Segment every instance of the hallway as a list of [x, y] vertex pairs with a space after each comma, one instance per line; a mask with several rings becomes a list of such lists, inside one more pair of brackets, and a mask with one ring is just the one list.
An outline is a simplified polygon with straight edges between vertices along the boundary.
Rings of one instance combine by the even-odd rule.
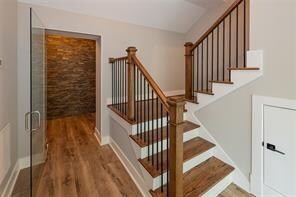
[[[83, 115], [63, 118], [48, 121], [48, 137], [49, 149], [48, 156], [37, 192], [36, 196], [49, 197], [59, 197], [94, 196], [92, 197], [107, 196], [113, 197], [122, 196], [142, 196], [137, 188], [112, 150], [108, 145], [100, 147], [93, 133], [95, 126], [95, 114], [87, 114]], [[19, 176], [13, 196], [23, 196], [24, 192], [16, 189], [23, 184]]]

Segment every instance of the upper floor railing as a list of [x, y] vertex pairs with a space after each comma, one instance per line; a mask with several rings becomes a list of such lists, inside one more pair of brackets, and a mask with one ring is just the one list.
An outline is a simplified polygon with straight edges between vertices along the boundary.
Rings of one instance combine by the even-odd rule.
[[236, 0], [216, 22], [194, 43], [186, 43], [185, 45], [186, 87], [186, 91], [185, 95], [186, 99], [191, 100], [195, 98], [196, 93], [201, 93], [212, 94], [212, 83], [231, 83], [231, 69], [242, 69], [246, 67], [246, 61], [249, 39], [249, 0]]

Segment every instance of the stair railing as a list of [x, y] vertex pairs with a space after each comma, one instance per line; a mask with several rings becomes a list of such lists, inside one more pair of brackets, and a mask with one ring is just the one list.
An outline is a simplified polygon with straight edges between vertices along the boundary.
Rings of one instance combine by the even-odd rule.
[[248, 49], [249, 33], [248, 34], [249, 24], [249, 0], [236, 0], [226, 11], [194, 44], [189, 42], [185, 44], [185, 68], [186, 72], [185, 93], [185, 98], [188, 100], [196, 100], [195, 93], [201, 93], [212, 94], [212, 83], [231, 83], [231, 69], [242, 69], [246, 67], [246, 53]]
[[136, 54], [137, 50], [134, 46], [127, 49], [127, 56], [119, 58], [110, 58], [109, 61], [112, 65], [112, 103], [110, 108], [130, 123], [136, 124], [136, 135], [147, 147], [147, 162], [159, 172], [160, 176], [158, 185], [163, 193], [170, 197], [183, 196], [183, 142], [183, 116], [185, 103], [183, 97], [173, 97], [167, 98], [161, 89], [137, 57]]

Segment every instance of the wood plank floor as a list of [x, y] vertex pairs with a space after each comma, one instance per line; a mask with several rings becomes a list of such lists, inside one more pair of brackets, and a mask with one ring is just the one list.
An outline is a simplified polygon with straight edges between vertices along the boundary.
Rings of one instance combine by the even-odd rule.
[[[49, 148], [47, 161], [44, 166], [41, 179], [36, 192], [36, 196], [49, 197], [81, 197], [89, 196], [93, 197], [108, 196], [112, 197], [129, 196], [135, 197], [142, 196], [134, 183], [113, 151], [108, 145], [100, 147], [94, 136], [95, 119], [93, 114], [89, 114], [80, 116], [70, 117], [48, 121], [48, 136]], [[19, 176], [12, 196], [17, 197], [28, 196], [28, 189], [23, 183], [28, 182], [26, 171], [22, 171]]]
[[222, 193], [217, 196], [219, 197], [254, 197], [254, 196], [248, 193], [236, 185], [234, 184], [232, 184], [228, 186]]

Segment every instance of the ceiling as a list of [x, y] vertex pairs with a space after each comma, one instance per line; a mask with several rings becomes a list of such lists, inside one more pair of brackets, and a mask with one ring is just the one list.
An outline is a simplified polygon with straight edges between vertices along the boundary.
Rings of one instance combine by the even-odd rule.
[[119, 21], [140, 25], [156, 28], [177, 32], [182, 33], [186, 33], [190, 28], [202, 15], [206, 10], [223, 2], [223, 0], [19, 0], [22, 2], [34, 4], [56, 8], [103, 18]]

